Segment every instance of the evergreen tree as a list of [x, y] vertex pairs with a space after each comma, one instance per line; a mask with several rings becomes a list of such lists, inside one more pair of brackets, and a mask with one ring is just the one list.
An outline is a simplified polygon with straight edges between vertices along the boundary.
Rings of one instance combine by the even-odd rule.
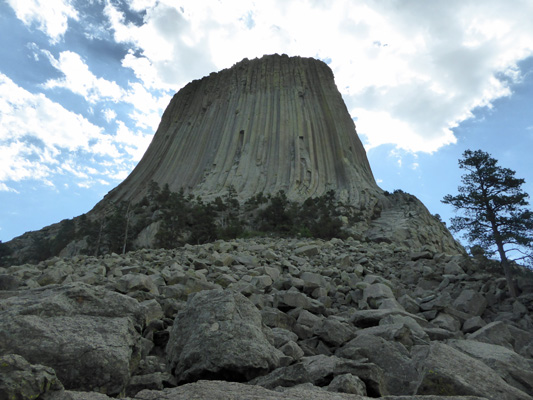
[[165, 248], [174, 248], [183, 243], [183, 236], [189, 220], [190, 212], [190, 202], [185, 198], [183, 188], [179, 193], [171, 192], [166, 184], [163, 190], [158, 197], [158, 202], [161, 213], [161, 225], [156, 236], [158, 246]]
[[7, 244], [0, 241], [0, 266], [7, 265], [9, 262], [9, 258], [12, 253], [11, 249]]
[[456, 232], [461, 231], [466, 231], [465, 237], [469, 242], [482, 248], [488, 253], [498, 253], [506, 278], [511, 296], [515, 297], [517, 293], [510, 266], [509, 252], [518, 252], [524, 256], [517, 259], [532, 258], [533, 240], [533, 213], [527, 208], [529, 195], [521, 190], [521, 186], [525, 183], [524, 179], [515, 178], [515, 171], [497, 166], [497, 160], [481, 150], [474, 151], [468, 150], [463, 153], [463, 158], [459, 160], [459, 167], [468, 171], [462, 178], [463, 185], [458, 187], [459, 194], [455, 196], [446, 195], [442, 201], [446, 204], [451, 204], [456, 210], [461, 210], [465, 216], [458, 216], [451, 219], [451, 230]]
[[288, 234], [293, 228], [293, 219], [289, 211], [291, 205], [284, 191], [280, 191], [270, 199], [270, 204], [265, 209], [260, 212], [259, 217], [261, 222], [260, 229], [264, 231], [276, 232]]
[[205, 204], [201, 201], [199, 201], [191, 208], [190, 217], [188, 222], [190, 234], [188, 240], [189, 243], [194, 244], [201, 244], [213, 241], [217, 239], [217, 231], [215, 221], [215, 212], [211, 204]]
[[107, 219], [105, 226], [104, 231], [109, 252], [114, 252], [119, 254], [123, 252], [126, 231], [127, 223], [128, 204], [124, 201], [119, 204], [114, 206], [113, 214]]
[[240, 218], [240, 205], [235, 188], [231, 185], [228, 189], [228, 191], [223, 200], [219, 198], [215, 199], [214, 210], [218, 211], [221, 214], [220, 221], [219, 237], [226, 240], [235, 238], [242, 234], [244, 230], [243, 223]]
[[60, 229], [58, 233], [50, 242], [50, 254], [53, 256], [58, 255], [65, 246], [75, 238], [76, 231], [75, 222], [71, 219], [67, 219], [60, 222]]
[[86, 214], [82, 214], [79, 219], [77, 225], [76, 235], [76, 239], [81, 239], [85, 238], [87, 243], [87, 249], [85, 250], [86, 254], [94, 254], [96, 250], [96, 245], [98, 240], [100, 225], [96, 222], [89, 219]]

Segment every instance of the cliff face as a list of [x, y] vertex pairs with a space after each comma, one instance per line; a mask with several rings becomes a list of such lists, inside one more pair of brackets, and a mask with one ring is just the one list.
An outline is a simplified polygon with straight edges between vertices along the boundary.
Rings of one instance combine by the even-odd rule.
[[354, 124], [336, 87], [332, 72], [326, 64], [314, 59], [273, 55], [250, 61], [246, 59], [232, 67], [188, 84], [174, 96], [163, 116], [161, 123], [146, 154], [129, 177], [108, 196], [113, 201], [140, 199], [151, 179], [162, 185], [168, 183], [173, 192], [183, 188], [188, 192], [205, 197], [213, 197], [225, 192], [230, 185], [234, 186], [241, 198], [248, 198], [259, 192], [274, 193], [284, 189], [289, 198], [296, 200], [322, 194], [332, 189], [352, 204], [364, 204], [381, 191], [376, 185], [363, 147], [356, 133]]

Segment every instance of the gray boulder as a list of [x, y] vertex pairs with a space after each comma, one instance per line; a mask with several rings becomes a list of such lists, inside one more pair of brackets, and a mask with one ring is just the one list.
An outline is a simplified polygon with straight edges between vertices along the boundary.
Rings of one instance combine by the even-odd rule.
[[0, 400], [17, 399], [35, 399], [54, 391], [59, 391], [63, 389], [63, 386], [57, 377], [53, 369], [42, 365], [32, 365], [21, 356], [14, 354], [7, 354], [0, 357]]
[[141, 358], [140, 333], [144, 320], [142, 309], [137, 301], [129, 297], [98, 287], [93, 287], [80, 283], [61, 286], [51, 286], [19, 292], [18, 296], [0, 300], [0, 354], [16, 353], [22, 356], [32, 364], [41, 364], [53, 368], [66, 389], [96, 391], [114, 395], [121, 393]]
[[397, 342], [385, 340], [384, 338], [368, 334], [361, 334], [338, 350], [335, 354], [336, 356], [355, 360], [368, 359], [368, 361], [379, 366], [383, 371], [386, 386], [389, 393], [397, 395], [405, 395], [414, 393], [415, 388], [418, 377], [414, 364], [410, 358], [408, 350], [401, 344]]
[[5, 291], [16, 290], [19, 286], [21, 284], [21, 280], [18, 277], [10, 275], [4, 274], [0, 274], [0, 291]]
[[350, 374], [357, 376], [365, 383], [366, 389], [369, 396], [377, 397], [388, 394], [384, 379], [383, 372], [376, 364], [369, 363], [345, 359], [334, 356], [318, 355], [302, 358], [298, 363], [285, 367], [276, 369], [267, 375], [256, 378], [249, 383], [262, 386], [269, 389], [274, 389], [278, 387], [292, 387], [301, 384], [308, 383], [322, 387], [329, 385], [334, 377], [339, 375]]
[[482, 318], [478, 316], [475, 316], [468, 319], [463, 323], [462, 327], [462, 331], [465, 333], [472, 333], [483, 327], [487, 325], [487, 324]]
[[183, 311], [179, 313], [174, 322], [166, 349], [172, 374], [176, 377], [178, 382], [190, 382], [206, 378], [213, 379], [217, 378], [233, 381], [246, 381], [258, 375], [264, 374], [277, 367], [284, 355], [269, 343], [263, 329], [261, 313], [244, 295], [227, 290], [216, 289], [200, 292], [190, 297]]
[[470, 289], [464, 289], [460, 294], [453, 303], [453, 306], [460, 311], [476, 316], [481, 316], [485, 310], [487, 306], [487, 301], [485, 297], [478, 292], [474, 290]]
[[373, 309], [369, 310], [358, 310], [354, 312], [351, 316], [350, 321], [356, 326], [362, 328], [366, 328], [379, 325], [381, 320], [387, 317], [397, 315], [410, 317], [422, 325], [427, 324], [427, 321], [415, 315], [399, 309]]
[[126, 293], [134, 291], [142, 291], [149, 292], [155, 294], [159, 294], [157, 286], [155, 285], [150, 277], [142, 274], [136, 274], [130, 273], [123, 276], [117, 281], [116, 286], [117, 291], [122, 293]]
[[317, 323], [314, 327], [313, 332], [320, 338], [330, 345], [337, 347], [342, 345], [357, 335], [355, 328], [339, 317], [332, 316]]
[[488, 324], [471, 334], [467, 338], [469, 339], [492, 344], [503, 346], [509, 349], [513, 350], [514, 346], [515, 340], [508, 327], [504, 322], [500, 321], [496, 321]]
[[200, 381], [161, 391], [144, 390], [135, 396], [135, 400], [190, 400], [194, 399], [211, 400], [232, 400], [236, 399], [257, 400], [307, 400], [311, 399], [316, 400], [372, 400], [368, 397], [342, 393], [335, 393], [310, 386], [303, 386], [291, 388], [283, 391], [284, 392], [270, 390], [260, 386], [253, 386], [235, 382], [213, 381]]
[[[200, 381], [173, 388], [166, 389], [162, 391], [144, 390], [135, 396], [135, 400], [233, 400], [237, 399], [256, 400], [371, 400], [373, 398], [354, 394], [332, 392], [306, 385], [302, 385], [281, 391], [269, 390], [259, 386], [253, 386], [235, 382], [213, 381]], [[383, 396], [382, 400], [487, 400], [486, 398], [470, 396], [418, 396]], [[81, 400], [81, 398], [70, 397], [63, 400]], [[86, 400], [100, 400], [100, 398], [92, 397], [87, 397]]]
[[370, 285], [363, 290], [363, 301], [366, 301], [371, 307], [375, 309], [380, 307], [381, 302], [385, 299], [394, 299], [395, 297], [390, 287], [382, 283], [375, 283]]
[[351, 374], [346, 374], [342, 375], [337, 375], [328, 386], [327, 390], [331, 392], [335, 392], [348, 393], [366, 396], [366, 386], [364, 382], [358, 377]]
[[421, 373], [415, 393], [420, 395], [481, 396], [493, 400], [531, 400], [530, 396], [505, 382], [501, 376], [484, 363], [469, 356], [443, 343], [433, 342], [428, 346], [421, 346], [416, 353], [416, 358], [421, 361], [417, 369]]
[[529, 361], [525, 358], [505, 347], [471, 340], [454, 340], [448, 343], [453, 347], [483, 362], [495, 371], [509, 384], [533, 396], [533, 365], [530, 365]]

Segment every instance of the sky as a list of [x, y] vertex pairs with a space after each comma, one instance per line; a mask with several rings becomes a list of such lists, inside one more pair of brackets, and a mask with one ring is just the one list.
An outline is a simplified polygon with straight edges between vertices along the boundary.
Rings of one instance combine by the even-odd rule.
[[87, 212], [129, 174], [144, 153], [173, 94], [190, 81], [231, 66], [244, 58], [250, 59], [274, 53], [317, 58], [327, 63], [334, 72], [336, 83], [353, 118], [379, 186], [391, 192], [399, 188], [418, 197], [433, 214], [439, 214], [445, 222], [455, 215], [450, 206], [439, 202], [447, 194], [456, 194], [462, 173], [457, 162], [465, 149], [486, 151], [525, 181], [524, 191], [533, 194], [533, 1], [525, 0], [361, 0], [0, 0], [0, 240], [4, 242], [29, 231]]

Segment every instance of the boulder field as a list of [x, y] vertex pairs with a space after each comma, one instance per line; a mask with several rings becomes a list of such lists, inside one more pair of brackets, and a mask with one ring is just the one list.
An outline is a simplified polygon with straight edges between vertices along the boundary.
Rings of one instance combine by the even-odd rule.
[[508, 297], [505, 278], [486, 261], [423, 249], [417, 251], [393, 244], [334, 239], [327, 241], [302, 239], [256, 238], [225, 241], [168, 250], [145, 249], [121, 255], [58, 257], [33, 265], [27, 264], [0, 268], [0, 399], [108, 399], [113, 397], [136, 399], [353, 399], [424, 400], [463, 399], [524, 400], [533, 398], [533, 283], [524, 278], [518, 281], [521, 293], [515, 300]]

